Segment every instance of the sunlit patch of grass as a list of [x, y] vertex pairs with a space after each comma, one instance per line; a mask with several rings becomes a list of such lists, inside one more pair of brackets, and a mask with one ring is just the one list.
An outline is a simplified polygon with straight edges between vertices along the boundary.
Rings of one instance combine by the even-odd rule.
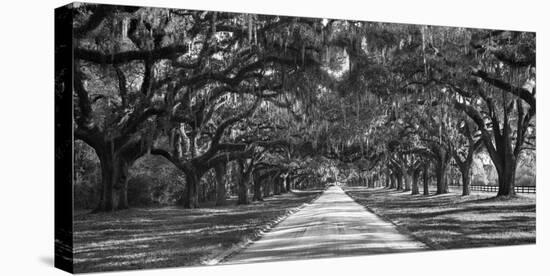
[[507, 232], [486, 234], [473, 234], [469, 235], [469, 237], [475, 239], [479, 239], [496, 240], [504, 238], [508, 238], [512, 237], [518, 239], [528, 239], [532, 238], [535, 233], [536, 232], [516, 232], [511, 231]]
[[403, 192], [385, 189], [369, 189], [353, 187], [345, 189], [347, 193], [359, 203], [365, 206], [374, 212], [391, 221], [420, 240], [433, 245], [437, 248], [461, 248], [525, 244], [535, 243], [536, 238], [535, 224], [536, 214], [535, 195], [519, 195], [509, 199], [496, 198], [494, 193], [472, 191], [471, 196], [461, 196], [459, 189], [451, 189], [450, 193], [442, 195], [436, 195], [432, 194], [428, 196], [418, 195], [413, 196], [408, 192]]
[[92, 213], [80, 211], [75, 212], [74, 225], [75, 272], [87, 272], [196, 265], [215, 252], [226, 250], [237, 244], [255, 237], [260, 230], [290, 210], [312, 200], [319, 192], [295, 194], [291, 193], [267, 198], [262, 202], [255, 202], [249, 205], [238, 206], [233, 204], [217, 207], [210, 205], [206, 208], [192, 209], [185, 209], [177, 207], [135, 208], [109, 213]]

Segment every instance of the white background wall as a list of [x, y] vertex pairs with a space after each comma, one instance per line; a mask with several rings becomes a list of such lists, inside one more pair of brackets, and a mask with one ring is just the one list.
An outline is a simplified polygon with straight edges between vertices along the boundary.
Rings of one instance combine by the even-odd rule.
[[[544, 107], [549, 104], [544, 88], [549, 78], [544, 69], [548, 68], [550, 9], [542, 0], [491, 1], [473, 0], [438, 1], [416, 0], [381, 0], [377, 1], [329, 0], [306, 1], [292, 0], [253, 1], [235, 0], [195, 0], [191, 1], [163, 0], [115, 0], [108, 3], [203, 9], [212, 10], [339, 18], [394, 22], [494, 28], [537, 31], [538, 94], [537, 197], [537, 245], [376, 256], [247, 265], [151, 270], [103, 274], [108, 275], [179, 275], [183, 274], [220, 275], [309, 275], [341, 275], [345, 273], [368, 275], [520, 275], [541, 275], [550, 273], [548, 218], [549, 188], [545, 187], [549, 178], [546, 168], [550, 167], [548, 146], [545, 142], [549, 139], [548, 125], [549, 113]], [[65, 273], [53, 268], [53, 231], [54, 169], [53, 159], [54, 111], [53, 82], [54, 72], [53, 9], [68, 2], [54, 0], [30, 2], [32, 1], [3, 1], [0, 18], [0, 106], [0, 275], [61, 275]]]

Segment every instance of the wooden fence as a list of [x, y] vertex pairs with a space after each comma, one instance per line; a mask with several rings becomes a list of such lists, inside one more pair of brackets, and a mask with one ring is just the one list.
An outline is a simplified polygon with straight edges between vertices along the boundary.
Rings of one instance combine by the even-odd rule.
[[[498, 192], [498, 186], [488, 185], [471, 185], [470, 188], [474, 191]], [[514, 188], [516, 193], [536, 193], [536, 186], [515, 186]]]

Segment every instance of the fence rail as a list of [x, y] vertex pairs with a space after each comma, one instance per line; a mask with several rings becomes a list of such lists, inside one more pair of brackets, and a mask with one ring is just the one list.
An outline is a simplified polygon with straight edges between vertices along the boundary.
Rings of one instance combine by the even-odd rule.
[[[498, 192], [498, 186], [486, 185], [471, 185], [471, 190], [476, 191], [496, 192]], [[516, 193], [536, 193], [536, 186], [515, 186], [514, 188]]]

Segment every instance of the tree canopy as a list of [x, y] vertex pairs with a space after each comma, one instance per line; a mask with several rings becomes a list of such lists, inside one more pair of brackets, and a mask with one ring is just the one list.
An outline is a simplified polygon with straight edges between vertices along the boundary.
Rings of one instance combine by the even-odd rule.
[[[534, 157], [536, 100], [535, 33], [523, 32], [365, 22], [359, 21], [202, 11], [82, 4], [75, 8], [74, 37], [74, 136], [94, 150], [100, 165], [97, 212], [128, 207], [128, 181], [130, 170], [138, 159], [152, 155], [161, 156], [185, 176], [178, 202], [189, 208], [199, 208], [201, 191], [214, 190], [220, 205], [224, 203], [226, 180], [234, 176], [240, 203], [247, 204], [252, 190], [254, 200], [261, 200], [267, 191], [281, 192], [294, 187], [334, 179], [342, 180], [357, 177], [371, 183], [385, 180], [388, 185], [418, 193], [417, 179], [423, 174], [426, 183], [433, 173], [439, 194], [448, 192], [447, 176], [454, 165], [460, 170], [465, 196], [469, 193], [470, 171], [475, 154], [488, 154], [498, 173], [499, 196], [513, 196], [516, 168], [522, 156]], [[210, 175], [216, 175], [216, 189], [203, 182]]]

